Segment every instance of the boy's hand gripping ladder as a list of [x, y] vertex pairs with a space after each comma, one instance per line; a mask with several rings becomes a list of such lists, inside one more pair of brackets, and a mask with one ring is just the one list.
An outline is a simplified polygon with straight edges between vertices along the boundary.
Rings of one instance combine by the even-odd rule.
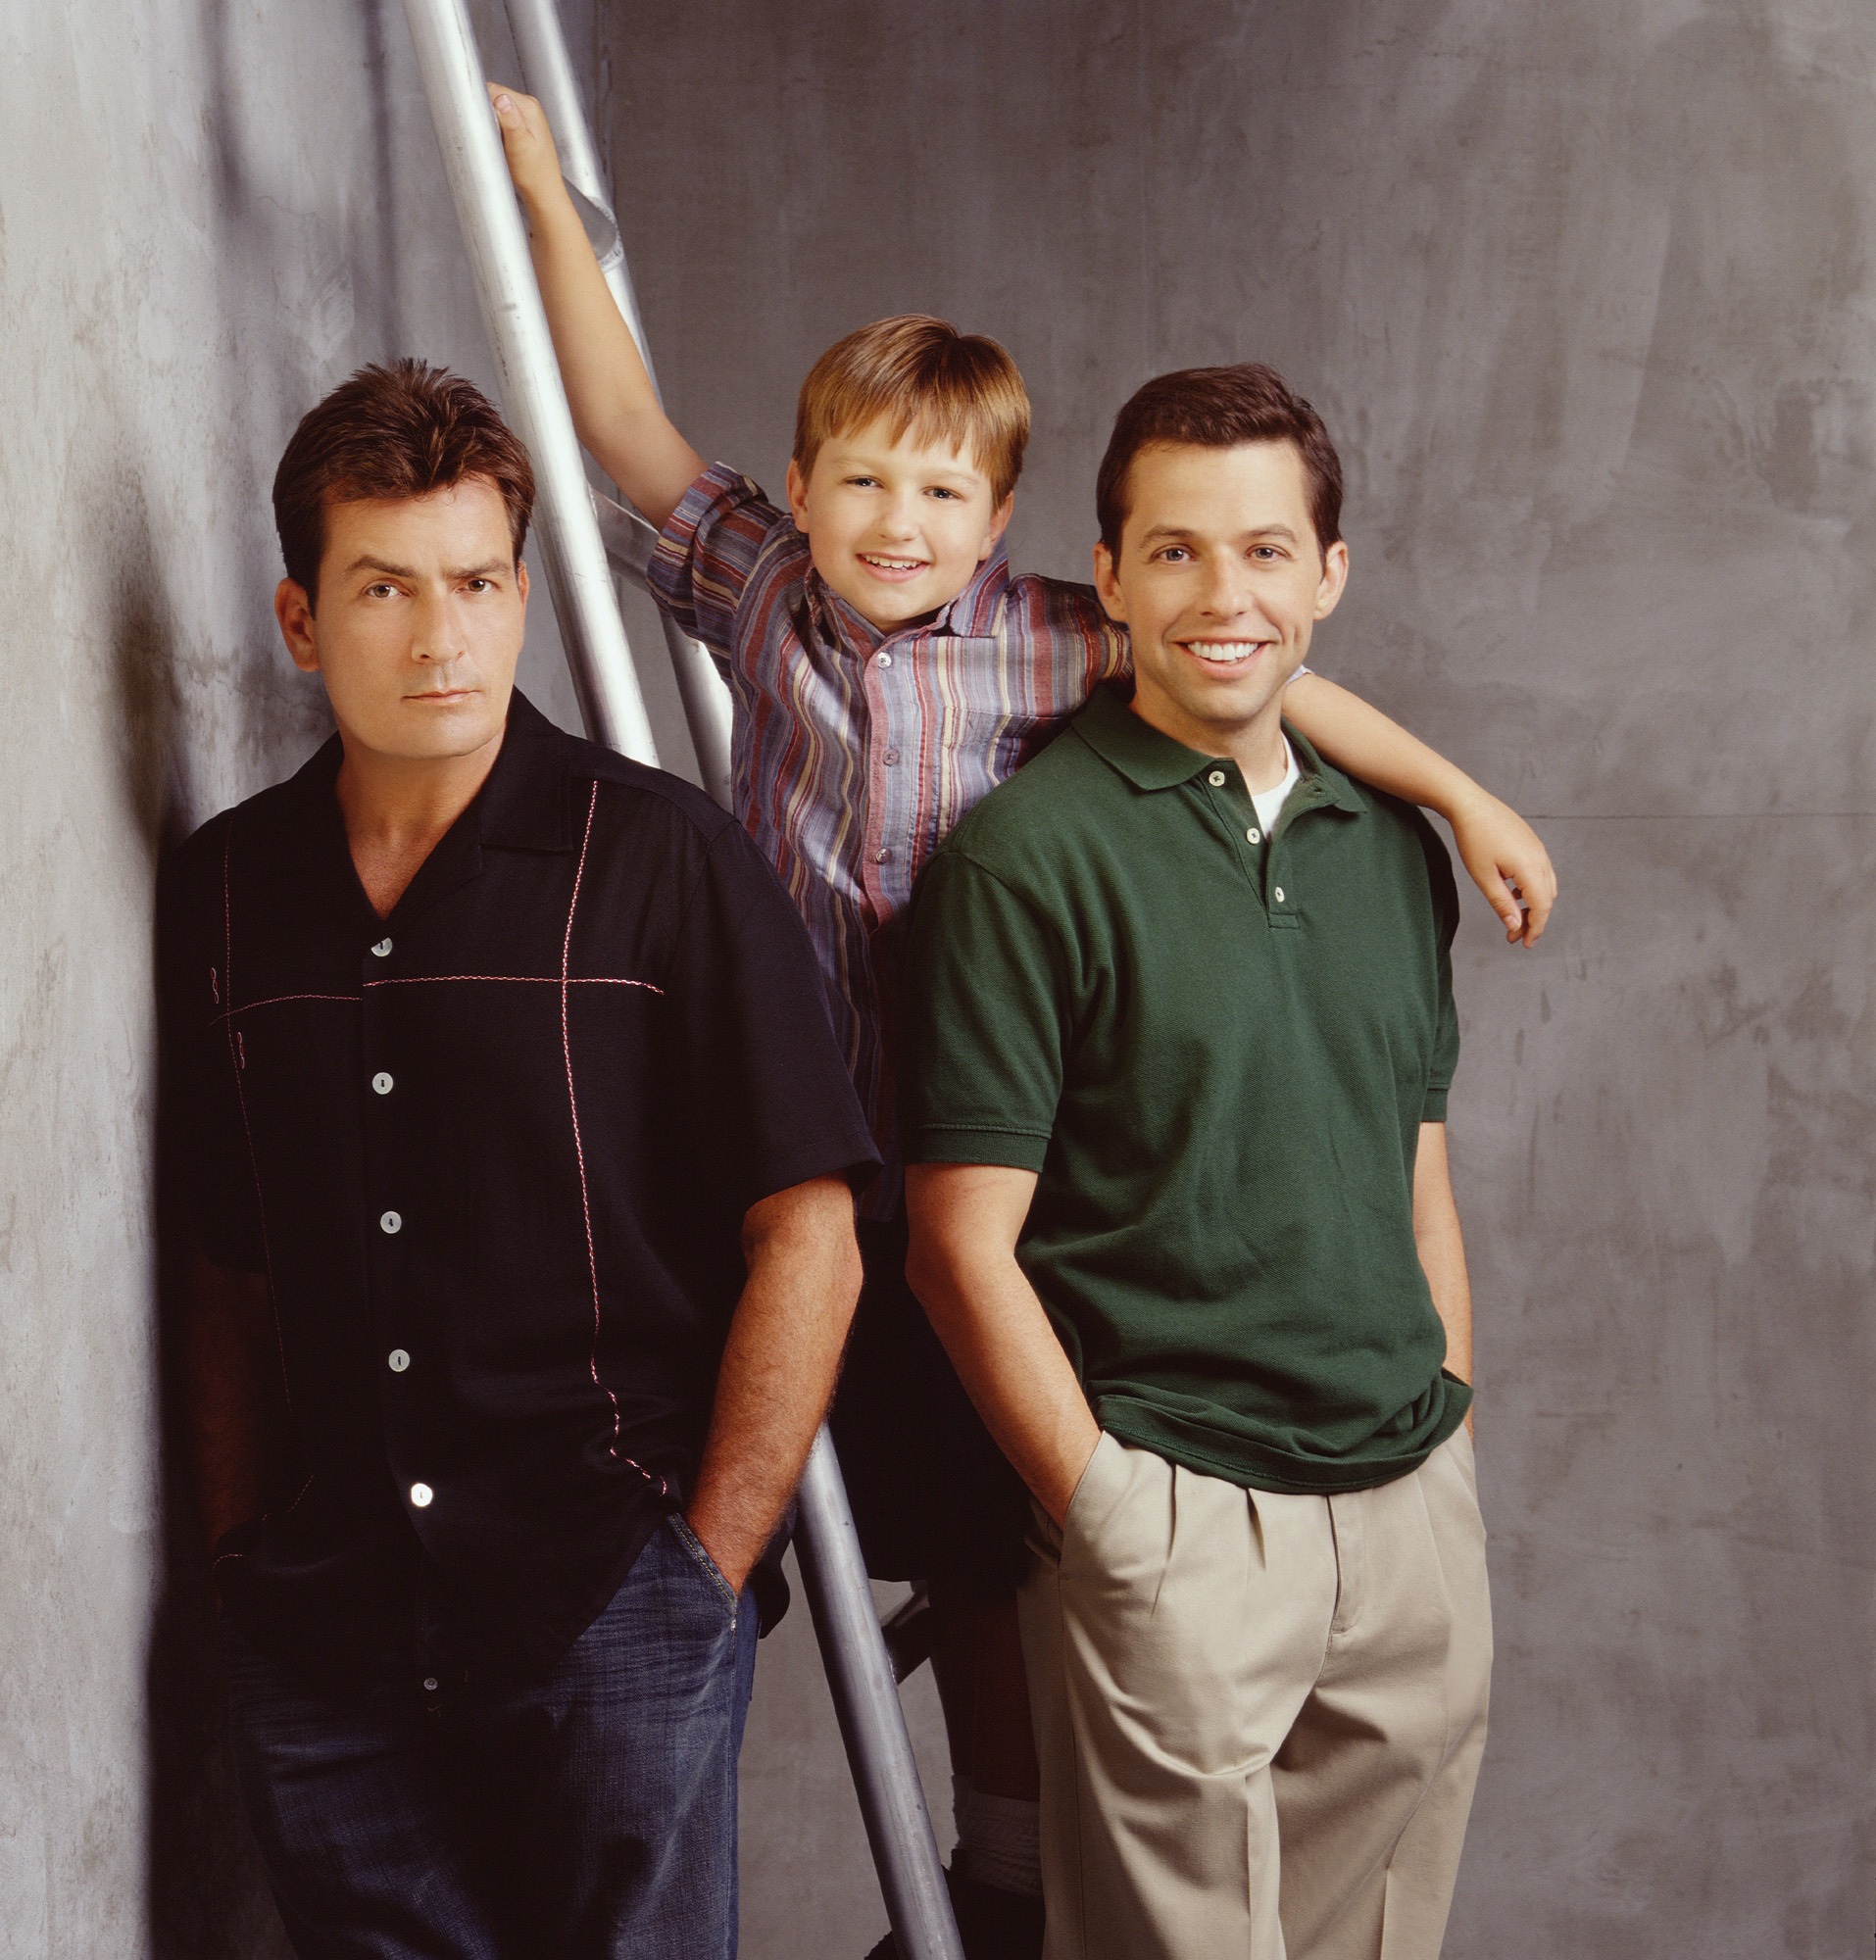
[[[422, 78], [469, 254], [509, 416], [532, 458], [537, 477], [537, 524], [550, 591], [588, 732], [595, 739], [648, 764], [658, 759], [608, 565], [642, 585], [653, 534], [642, 518], [589, 489], [486, 89], [484, 72], [464, 0], [404, 0]], [[821, 1652], [895, 1938], [904, 1960], [963, 1960], [886, 1644], [876, 1618], [835, 1452], [823, 1427], [814, 1443], [799, 1494], [798, 1553]], [[542, 101], [620, 311], [644, 350], [642, 328], [553, 0], [507, 0], [526, 81]], [[708, 788], [727, 805], [729, 703], [707, 655], [666, 620], [666, 631], [699, 765]]]

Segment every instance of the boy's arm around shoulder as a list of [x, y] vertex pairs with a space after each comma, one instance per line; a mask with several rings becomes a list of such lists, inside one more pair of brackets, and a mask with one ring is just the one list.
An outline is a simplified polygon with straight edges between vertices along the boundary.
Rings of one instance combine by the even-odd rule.
[[491, 83], [490, 95], [510, 172], [528, 220], [532, 257], [575, 427], [584, 446], [650, 522], [662, 530], [692, 481], [705, 469], [703, 460], [666, 416], [636, 342], [615, 302], [562, 176], [552, 132], [538, 102], [515, 89]]
[[1283, 713], [1329, 760], [1393, 795], [1436, 811], [1450, 822], [1463, 864], [1506, 928], [1507, 942], [1534, 946], [1545, 929], [1556, 896], [1556, 877], [1542, 841], [1518, 813], [1379, 710], [1318, 674], [1306, 674], [1291, 680], [1284, 695]]

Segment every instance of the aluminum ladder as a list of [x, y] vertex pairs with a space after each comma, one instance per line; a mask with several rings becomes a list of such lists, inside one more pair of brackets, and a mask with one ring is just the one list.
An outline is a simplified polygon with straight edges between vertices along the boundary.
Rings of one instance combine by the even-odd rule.
[[[476, 286], [509, 420], [530, 453], [537, 479], [536, 538], [588, 736], [643, 762], [657, 764], [655, 744], [613, 583], [614, 572], [643, 588], [655, 533], [642, 517], [589, 486], [487, 93], [484, 69], [465, 0], [404, 0], [419, 65]], [[819, 1646], [894, 1936], [903, 1960], [964, 1960], [896, 1685], [916, 1661], [916, 1603], [894, 1618], [903, 1645], [898, 1670], [876, 1616], [836, 1454], [824, 1426], [813, 1444], [799, 1493], [796, 1547]], [[652, 368], [619, 237], [555, 0], [505, 0], [525, 85], [542, 103], [557, 139], [563, 168], [622, 315]], [[711, 657], [660, 612], [704, 785], [728, 807], [730, 700]]]

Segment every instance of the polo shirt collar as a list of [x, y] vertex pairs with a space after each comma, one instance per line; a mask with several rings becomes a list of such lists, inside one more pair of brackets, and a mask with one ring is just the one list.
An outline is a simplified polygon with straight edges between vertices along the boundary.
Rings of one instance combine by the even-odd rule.
[[1001, 539], [962, 592], [920, 626], [885, 631], [869, 621], [829, 587], [811, 566], [807, 580], [808, 599], [824, 638], [864, 658], [899, 632], [987, 638], [995, 633], [1011, 581], [1007, 549]]
[[[1152, 792], [1182, 785], [1218, 760], [1195, 751], [1155, 728], [1134, 713], [1119, 683], [1109, 682], [1095, 690], [1073, 724], [1078, 735], [1107, 762], [1140, 790]], [[1315, 781], [1317, 802], [1357, 814], [1364, 813], [1370, 806], [1347, 776], [1329, 764], [1296, 729], [1286, 722], [1283, 730], [1295, 750], [1306, 780]]]

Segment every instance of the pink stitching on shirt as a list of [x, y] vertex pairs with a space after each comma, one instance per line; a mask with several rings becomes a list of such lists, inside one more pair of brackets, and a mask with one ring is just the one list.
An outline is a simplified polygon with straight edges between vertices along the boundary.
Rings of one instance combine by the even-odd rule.
[[590, 1200], [578, 1115], [570, 1043], [568, 1011], [569, 985], [570, 945], [574, 917], [597, 804], [598, 782], [593, 783], [564, 938], [560, 979], [563, 1048], [580, 1190], [593, 1310], [593, 1336], [588, 1370], [595, 1386], [605, 1394], [613, 1409], [613, 1438], [608, 1453], [616, 1460], [622, 1460], [659, 1488], [661, 1494], [667, 1494], [668, 1486], [630, 1457], [621, 1457], [618, 1446], [622, 1416], [617, 1396], [602, 1383], [596, 1360], [601, 1333], [601, 1300]]
[[[567, 986], [591, 985], [612, 985], [639, 989], [663, 996], [665, 990], [651, 983], [635, 979], [608, 976], [569, 977], [564, 973], [558, 976], [465, 974], [399, 976], [364, 982], [367, 989], [399, 985], [462, 982], [542, 984]], [[311, 998], [341, 998], [337, 997], [306, 997]]]
[[[556, 985], [608, 985], [638, 989], [663, 997], [665, 990], [648, 981], [613, 976], [551, 976], [471, 974], [393, 976], [362, 983], [367, 990], [397, 985], [459, 983], [511, 983]], [[228, 1008], [212, 1020], [211, 1025], [264, 1006], [300, 1002], [327, 1002], [358, 1004], [363, 996], [308, 992], [267, 998]]]
[[[299, 1493], [285, 1510], [276, 1514], [281, 1519], [290, 1516], [298, 1507], [311, 1488], [317, 1474], [316, 1470], [310, 1472]], [[228, 1559], [249, 1557], [248, 1551], [237, 1549], [219, 1554], [212, 1562], [211, 1571]], [[276, 1513], [265, 1510], [256, 1521], [257, 1529], [274, 1520]]]
[[238, 1007], [231, 1006], [213, 1018], [212, 1023], [230, 1020], [236, 1015], [264, 1006], [301, 1001], [324, 1001], [357, 1004], [361, 997], [317, 993], [306, 993], [267, 998], [245, 1004]]

